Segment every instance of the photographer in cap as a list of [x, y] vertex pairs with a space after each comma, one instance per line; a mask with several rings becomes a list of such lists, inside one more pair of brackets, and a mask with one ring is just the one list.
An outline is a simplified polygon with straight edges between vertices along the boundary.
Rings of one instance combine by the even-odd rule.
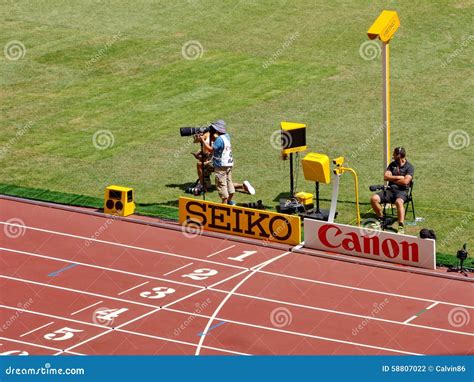
[[223, 204], [235, 204], [232, 200], [235, 189], [232, 180], [232, 168], [234, 164], [231, 145], [230, 138], [226, 131], [226, 126], [225, 121], [219, 120], [211, 124], [217, 136], [211, 146], [202, 135], [199, 138], [203, 144], [205, 149], [212, 153], [213, 157], [213, 163], [215, 174], [216, 184], [217, 190], [221, 199]]
[[381, 204], [392, 203], [396, 204], [398, 221], [398, 233], [404, 234], [404, 220], [405, 214], [404, 203], [408, 200], [407, 192], [414, 175], [414, 167], [406, 158], [406, 150], [402, 147], [396, 147], [393, 153], [393, 160], [388, 166], [384, 174], [384, 181], [388, 181], [389, 189], [384, 192], [380, 192], [371, 196], [371, 205], [379, 220], [376, 228], [381, 229], [383, 218], [383, 213]]

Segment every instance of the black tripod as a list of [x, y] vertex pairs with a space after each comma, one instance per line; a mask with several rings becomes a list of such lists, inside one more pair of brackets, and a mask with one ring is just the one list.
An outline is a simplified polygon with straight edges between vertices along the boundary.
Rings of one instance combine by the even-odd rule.
[[468, 255], [467, 247], [467, 243], [465, 243], [462, 249], [458, 250], [456, 257], [460, 260], [459, 261], [458, 266], [448, 269], [448, 272], [454, 272], [459, 273], [465, 276], [466, 277], [468, 277], [466, 270], [463, 265], [464, 262], [467, 258], [469, 254]]

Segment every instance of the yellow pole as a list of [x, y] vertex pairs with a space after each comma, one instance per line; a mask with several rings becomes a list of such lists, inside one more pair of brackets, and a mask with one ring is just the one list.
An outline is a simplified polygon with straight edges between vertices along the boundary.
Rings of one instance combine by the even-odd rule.
[[390, 162], [391, 155], [390, 144], [390, 58], [389, 56], [390, 52], [390, 48], [389, 41], [385, 42], [382, 42], [383, 64], [382, 67], [383, 91], [383, 122], [384, 134], [383, 157], [383, 170], [384, 172]]

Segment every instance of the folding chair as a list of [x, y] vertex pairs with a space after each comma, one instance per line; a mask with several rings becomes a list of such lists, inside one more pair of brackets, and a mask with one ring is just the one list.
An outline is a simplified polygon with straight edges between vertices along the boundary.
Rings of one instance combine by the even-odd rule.
[[[405, 211], [405, 218], [411, 203], [413, 218], [413, 220], [416, 221], [415, 209], [414, 205], [413, 194], [414, 182], [415, 181], [411, 180], [407, 192], [407, 200], [404, 205]], [[391, 212], [393, 216], [394, 214], [394, 208], [392, 203], [391, 208]]]

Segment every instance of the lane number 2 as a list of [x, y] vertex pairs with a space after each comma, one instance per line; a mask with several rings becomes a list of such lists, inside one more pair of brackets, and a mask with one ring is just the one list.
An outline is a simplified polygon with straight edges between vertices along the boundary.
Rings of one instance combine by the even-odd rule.
[[192, 272], [193, 273], [182, 275], [182, 277], [186, 277], [191, 279], [194, 280], [204, 280], [211, 276], [217, 275], [218, 271], [211, 269], [204, 268], [202, 269], [197, 269]]

